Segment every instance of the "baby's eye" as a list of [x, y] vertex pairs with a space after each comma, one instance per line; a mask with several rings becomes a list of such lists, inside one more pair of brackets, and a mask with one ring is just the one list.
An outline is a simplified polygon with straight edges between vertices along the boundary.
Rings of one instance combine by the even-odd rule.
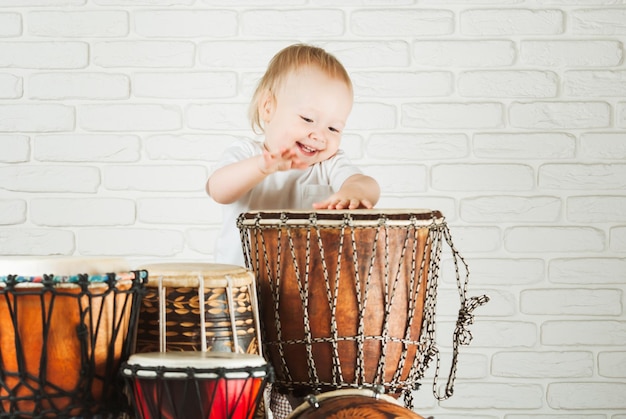
[[340, 130], [333, 127], [329, 127], [328, 129], [333, 132], [336, 133], [340, 133]]
[[301, 119], [308, 123], [313, 122], [313, 120], [304, 116], [301, 116]]

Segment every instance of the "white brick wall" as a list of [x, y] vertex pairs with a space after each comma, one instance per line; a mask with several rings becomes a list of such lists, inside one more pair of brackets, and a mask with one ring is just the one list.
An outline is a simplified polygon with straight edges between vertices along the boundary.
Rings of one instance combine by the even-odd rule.
[[[204, 183], [212, 165], [232, 140], [250, 133], [245, 111], [254, 85], [273, 53], [295, 41], [314, 42], [339, 56], [353, 76], [356, 100], [343, 146], [363, 170], [379, 179], [383, 192], [379, 208], [429, 208], [442, 210], [450, 224], [455, 243], [471, 266], [470, 294], [488, 293], [493, 301], [476, 311], [472, 345], [462, 348], [455, 395], [438, 404], [431, 395], [432, 368], [416, 396], [416, 411], [442, 419], [626, 419], [626, 0], [0, 0], [0, 255], [115, 255], [140, 263], [156, 260], [211, 261], [221, 218], [219, 207], [204, 194]], [[439, 331], [444, 363], [449, 361], [456, 296], [451, 261], [442, 261]]]

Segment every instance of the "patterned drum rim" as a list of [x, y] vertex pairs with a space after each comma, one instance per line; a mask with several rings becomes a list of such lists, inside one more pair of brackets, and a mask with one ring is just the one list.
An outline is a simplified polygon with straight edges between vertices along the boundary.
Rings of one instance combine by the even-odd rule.
[[[314, 395], [315, 400], [319, 402], [335, 397], [350, 396], [357, 396], [366, 397], [383, 400], [397, 405], [402, 406], [398, 401], [392, 397], [385, 394], [382, 394], [371, 389], [340, 389], [326, 392]], [[293, 410], [289, 417], [295, 417], [312, 407], [309, 401], [305, 401]]]

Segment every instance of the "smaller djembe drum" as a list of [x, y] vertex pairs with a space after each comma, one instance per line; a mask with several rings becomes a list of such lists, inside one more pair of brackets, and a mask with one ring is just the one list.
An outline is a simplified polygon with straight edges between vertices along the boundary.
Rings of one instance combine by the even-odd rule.
[[149, 274], [147, 292], [142, 304], [139, 318], [136, 351], [140, 353], [162, 351], [220, 351], [261, 354], [260, 335], [255, 279], [250, 271], [242, 267], [232, 265], [201, 263], [163, 263], [142, 266]]
[[121, 372], [131, 390], [137, 419], [252, 419], [255, 415], [262, 399], [265, 386], [272, 373], [271, 367], [259, 355], [227, 352], [196, 352], [157, 352], [131, 355], [127, 363], [122, 366]]
[[99, 414], [118, 413], [126, 408], [118, 373], [120, 365], [130, 355], [136, 330], [140, 299], [143, 294], [147, 273], [143, 271], [129, 271], [126, 262], [119, 259], [49, 258], [17, 258], [0, 260], [0, 417], [54, 418], [80, 416], [89, 417]]
[[392, 419], [400, 418], [407, 419], [424, 419], [423, 417], [398, 403], [394, 398], [369, 390], [351, 390], [344, 389], [324, 393], [314, 396], [308, 396], [306, 401], [299, 406], [290, 414], [289, 419], [356, 419], [369, 418]]

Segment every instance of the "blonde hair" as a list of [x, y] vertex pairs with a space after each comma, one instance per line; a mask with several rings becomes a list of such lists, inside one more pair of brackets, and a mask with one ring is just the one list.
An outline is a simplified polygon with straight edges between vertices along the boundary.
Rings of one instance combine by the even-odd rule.
[[295, 44], [285, 48], [277, 53], [271, 60], [265, 73], [259, 82], [252, 98], [249, 108], [249, 116], [253, 131], [258, 134], [264, 131], [261, 121], [258, 109], [259, 102], [265, 92], [269, 92], [274, 93], [289, 73], [303, 67], [310, 66], [316, 66], [329, 76], [345, 82], [351, 91], [352, 89], [352, 82], [346, 70], [336, 57], [321, 48], [305, 44]]

